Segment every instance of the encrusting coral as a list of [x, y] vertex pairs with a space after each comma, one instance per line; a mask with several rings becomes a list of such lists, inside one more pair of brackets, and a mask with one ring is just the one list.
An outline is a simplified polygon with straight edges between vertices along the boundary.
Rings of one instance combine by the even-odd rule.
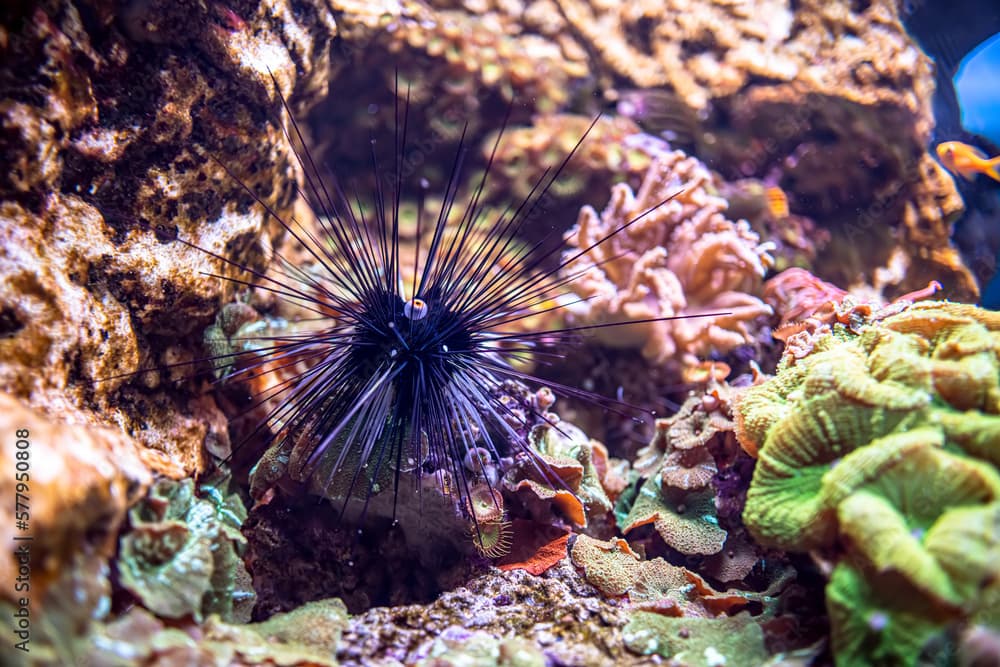
[[[649, 168], [653, 158], [652, 152], [641, 144], [642, 131], [633, 121], [620, 116], [600, 116], [595, 122], [592, 117], [572, 114], [546, 114], [534, 118], [529, 126], [507, 129], [497, 151], [495, 173], [491, 174], [491, 187], [513, 201], [523, 200], [541, 180], [546, 170], [557, 167], [586, 133], [586, 138], [580, 145], [548, 195], [553, 198], [567, 198], [590, 192], [601, 192], [610, 188], [613, 182], [621, 181], [638, 183]], [[485, 153], [492, 149], [493, 140], [488, 140], [483, 143]]]
[[1000, 315], [973, 306], [943, 302], [920, 302], [890, 316], [851, 328], [837, 324], [832, 332], [816, 335], [806, 355], [785, 354], [774, 379], [747, 390], [736, 405], [739, 442], [758, 459], [743, 515], [749, 532], [763, 545], [793, 551], [835, 552], [840, 549], [827, 591], [837, 665], [861, 665], [871, 656], [890, 664], [911, 664], [930, 639], [948, 624], [997, 617], [998, 597], [988, 591], [1000, 578], [995, 534], [1000, 478]]
[[[601, 118], [552, 196], [602, 194], [618, 179], [604, 213], [585, 208], [568, 240], [575, 253], [682, 189], [680, 195], [586, 256], [593, 268], [567, 278], [582, 296], [573, 325], [723, 311], [730, 315], [598, 330], [601, 343], [643, 351], [608, 372], [615, 385], [643, 382], [660, 401], [669, 360], [699, 385], [727, 376], [726, 354], [768, 338], [761, 278], [774, 263], [807, 260], [824, 278], [843, 281], [882, 263], [888, 297], [939, 278], [953, 298], [969, 298], [977, 290], [948, 237], [960, 205], [953, 184], [925, 150], [931, 127], [931, 68], [902, 29], [894, 0], [853, 3], [765, 1], [756, 14], [737, 2], [612, 3], [593, 0], [375, 2], [88, 2], [48, 0], [12, 6], [0, 24], [1, 154], [10, 167], [0, 179], [0, 401], [5, 433], [31, 432], [32, 568], [33, 658], [44, 664], [190, 662], [302, 665], [350, 661], [622, 664], [653, 653], [694, 664], [766, 662], [761, 619], [735, 611], [773, 603], [765, 593], [717, 592], [704, 581], [738, 582], [760, 561], [742, 528], [726, 522], [742, 504], [749, 454], [760, 457], [744, 516], [751, 534], [765, 546], [812, 552], [831, 574], [827, 589], [835, 652], [841, 664], [911, 661], [956, 621], [967, 651], [987, 655], [1000, 621], [998, 324], [994, 314], [956, 305], [920, 304], [897, 314], [841, 303], [821, 326], [791, 340], [777, 379], [747, 391], [737, 429], [747, 454], [729, 468], [713, 453], [731, 425], [706, 392], [662, 423], [639, 468], [639, 500], [619, 513], [630, 532], [648, 523], [699, 573], [640, 555], [614, 534], [613, 502], [627, 497], [628, 466], [570, 424], [537, 425], [530, 439], [558, 480], [517, 462], [476, 487], [474, 514], [513, 550], [478, 578], [461, 567], [481, 566], [466, 519], [437, 491], [455, 480], [427, 477], [426, 505], [400, 509], [402, 526], [359, 548], [370, 569], [353, 562], [347, 531], [333, 531], [335, 509], [283, 503], [277, 478], [301, 463], [284, 451], [270, 451], [251, 477], [256, 516], [248, 520], [248, 554], [269, 622], [239, 625], [249, 614], [240, 502], [221, 490], [195, 489], [193, 479], [230, 450], [223, 392], [198, 385], [183, 363], [236, 350], [245, 327], [285, 327], [266, 299], [200, 274], [233, 275], [233, 268], [183, 243], [188, 242], [263, 272], [283, 234], [253, 198], [286, 215], [300, 202], [301, 171], [285, 140], [279, 90], [310, 142], [322, 123], [306, 114], [325, 96], [338, 126], [327, 158], [339, 164], [341, 145], [391, 116], [393, 94], [411, 96], [414, 127], [426, 127], [428, 139], [405, 156], [405, 178], [441, 170], [432, 155], [452, 149], [466, 120], [473, 155], [512, 101], [512, 130], [497, 156], [491, 203], [524, 195], [553, 156], [563, 157], [592, 118], [594, 94], [625, 86], [655, 87], [684, 101], [702, 124], [696, 154], [721, 174], [649, 137], [627, 118]], [[831, 229], [832, 252], [818, 253], [800, 238], [813, 228], [798, 220], [781, 256], [730, 207], [721, 180], [746, 178], [785, 190], [795, 209]], [[351, 621], [338, 600], [301, 604], [324, 586], [333, 579], [352, 608], [387, 604]], [[14, 444], [0, 447], [0, 489], [14, 497]], [[562, 225], [543, 201], [529, 235]], [[371, 516], [389, 524], [389, 494], [375, 494]], [[411, 589], [438, 602], [403, 607]], [[0, 566], [12, 581], [17, 561], [8, 549]], [[0, 600], [4, 617], [12, 612], [9, 588]]]
[[323, 600], [307, 603], [292, 612], [274, 615], [265, 622], [232, 625], [213, 614], [201, 626], [167, 624], [138, 606], [111, 622], [101, 624], [87, 641], [79, 641], [72, 649], [81, 661], [75, 664], [122, 665], [146, 664], [249, 665], [296, 667], [334, 667], [338, 664], [336, 653], [342, 632], [349, 625], [346, 610], [340, 600]]
[[[765, 592], [731, 590], [719, 592], [696, 573], [658, 558], [644, 560], [620, 538], [602, 542], [586, 536], [578, 536], [570, 552], [573, 563], [583, 571], [585, 578], [606, 596], [627, 598], [631, 619], [622, 632], [624, 643], [630, 650], [643, 655], [657, 654], [693, 665], [732, 664], [763, 664], [770, 655], [761, 624], [775, 616], [778, 607], [777, 600], [789, 582], [788, 573], [777, 574]], [[752, 617], [743, 611], [752, 603], [760, 604], [758, 616]]]
[[[767, 244], [762, 242], [745, 221], [734, 222], [725, 218], [726, 201], [705, 191], [712, 177], [703, 164], [677, 150], [657, 157], [636, 194], [625, 183], [614, 186], [609, 204], [600, 215], [591, 207], [582, 208], [576, 225], [565, 235], [571, 253], [583, 251], [592, 268], [575, 272], [572, 287], [585, 301], [571, 308], [575, 323], [590, 324], [637, 320], [641, 323], [596, 330], [594, 336], [608, 346], [641, 348], [644, 357], [657, 364], [675, 358], [689, 368], [697, 368], [714, 353], [725, 353], [740, 345], [753, 342], [754, 319], [771, 314], [771, 308], [755, 295], [771, 261]], [[685, 315], [706, 315], [689, 319], [650, 322], [642, 320]], [[595, 242], [634, 219], [634, 223], [602, 244]]]
[[246, 549], [246, 540], [240, 532], [247, 513], [239, 497], [228, 492], [226, 478], [220, 477], [205, 482], [199, 487], [205, 497], [196, 497], [194, 480], [188, 479], [178, 482], [162, 480], [154, 485], [148, 497], [129, 512], [131, 528], [121, 536], [117, 565], [121, 585], [135, 595], [146, 608], [163, 618], [179, 618], [189, 616], [198, 621], [215, 612], [225, 621], [245, 622], [249, 620], [256, 596], [242, 558]]

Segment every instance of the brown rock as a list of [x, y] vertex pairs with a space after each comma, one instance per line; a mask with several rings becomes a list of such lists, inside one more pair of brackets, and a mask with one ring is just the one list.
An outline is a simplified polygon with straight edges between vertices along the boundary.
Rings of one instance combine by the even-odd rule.
[[[72, 560], [75, 554], [85, 552], [108, 558], [114, 553], [118, 529], [128, 506], [143, 495], [152, 478], [150, 467], [164, 469], [161, 463], [142, 455], [133, 441], [119, 432], [108, 429], [58, 423], [38, 412], [30, 409], [9, 395], [0, 393], [0, 495], [6, 499], [0, 512], [0, 543], [6, 546], [0, 560], [0, 578], [13, 583], [19, 570], [15, 549], [22, 544], [30, 545], [32, 590], [40, 594]], [[3, 595], [9, 599], [15, 594], [13, 586], [5, 586]]]

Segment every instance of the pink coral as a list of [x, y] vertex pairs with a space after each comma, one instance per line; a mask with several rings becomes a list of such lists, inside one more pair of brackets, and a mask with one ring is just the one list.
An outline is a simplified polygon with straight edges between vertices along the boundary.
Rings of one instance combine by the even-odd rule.
[[[657, 156], [636, 194], [624, 183], [614, 186], [609, 204], [600, 215], [590, 206], [582, 208], [576, 226], [566, 234], [568, 243], [592, 263], [571, 283], [585, 301], [574, 311], [578, 319], [587, 324], [679, 316], [705, 315], [698, 318], [639, 323], [597, 331], [603, 342], [616, 347], [641, 348], [645, 358], [658, 363], [678, 356], [691, 365], [714, 352], [725, 352], [753, 340], [750, 322], [773, 311], [756, 294], [765, 271], [772, 263], [768, 248], [745, 221], [734, 222], [723, 216], [727, 201], [708, 193], [711, 174], [703, 164], [678, 150]], [[597, 241], [628, 225], [603, 244]]]

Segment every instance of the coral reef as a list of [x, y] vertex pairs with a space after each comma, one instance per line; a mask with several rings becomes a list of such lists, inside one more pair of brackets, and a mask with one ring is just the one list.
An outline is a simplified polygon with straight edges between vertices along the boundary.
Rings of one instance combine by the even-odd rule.
[[[914, 66], [926, 73], [929, 64], [910, 43], [892, 5], [876, 2], [857, 9], [808, 0], [792, 10], [785, 1], [769, 1], [752, 8], [726, 2], [708, 2], [694, 6], [686, 0], [671, 0], [658, 4], [618, 5], [580, 0], [556, 0], [574, 31], [597, 50], [599, 62], [609, 70], [643, 88], [665, 87], [673, 90], [693, 108], [703, 108], [715, 98], [732, 96], [749, 89], [752, 76], [775, 84], [808, 83], [816, 90], [870, 104], [881, 102], [898, 104], [915, 111], [927, 103], [929, 78], [915, 79]], [[921, 130], [929, 131], [928, 119]]]
[[760, 544], [794, 551], [841, 552], [836, 558], [827, 592], [835, 654], [839, 665], [866, 664], [869, 657], [911, 665], [930, 639], [948, 623], [974, 621], [997, 614], [995, 595], [966, 584], [970, 575], [979, 582], [996, 581], [995, 538], [992, 532], [1000, 490], [1000, 349], [997, 345], [1000, 320], [995, 313], [962, 304], [922, 302], [853, 330], [842, 325], [814, 336], [807, 354], [785, 354], [776, 377], [745, 392], [736, 405], [737, 435], [743, 447], [758, 457], [743, 516], [749, 531]]
[[740, 449], [734, 435], [733, 400], [758, 378], [739, 378], [740, 387], [712, 381], [704, 392], [694, 391], [673, 417], [656, 420], [655, 431], [650, 443], [636, 454], [635, 469], [643, 481], [631, 506], [619, 505], [619, 527], [633, 542], [644, 545], [648, 553], [663, 552], [663, 547], [644, 538], [649, 533], [638, 529], [649, 525], [671, 554], [679, 554], [683, 557], [705, 556], [695, 569], [700, 573], [725, 583], [744, 581], [761, 559], [758, 550], [745, 534], [740, 517], [749, 476], [746, 463], [753, 463]]
[[[592, 0], [289, 1], [45, 0], [0, 9], [0, 154], [7, 164], [0, 187], [0, 495], [30, 494], [30, 523], [21, 530], [15, 502], [2, 513], [0, 579], [9, 583], [30, 569], [30, 606], [5, 585], [0, 616], [31, 607], [33, 664], [454, 665], [807, 664], [826, 649], [837, 665], [998, 662], [1000, 637], [1000, 320], [995, 313], [953, 303], [915, 303], [942, 287], [947, 298], [973, 300], [979, 289], [949, 238], [962, 204], [951, 179], [930, 156], [932, 68], [901, 26], [895, 0], [843, 3], [814, 0], [611, 2]], [[636, 323], [584, 331], [590, 341], [557, 364], [533, 348], [522, 364], [548, 372], [552, 390], [510, 383], [496, 390], [544, 466], [502, 450], [496, 462], [473, 448], [466, 461], [471, 489], [461, 506], [446, 462], [413, 457], [431, 473], [397, 504], [388, 479], [370, 479], [373, 496], [360, 503], [341, 478], [325, 485], [308, 475], [293, 442], [261, 452], [259, 424], [274, 404], [266, 397], [300, 366], [267, 376], [227, 363], [227, 356], [307, 329], [314, 314], [233, 278], [316, 270], [312, 249], [294, 245], [267, 210], [300, 221], [323, 249], [295, 146], [307, 145], [365, 211], [397, 144], [385, 139], [404, 100], [411, 136], [400, 160], [402, 264], [411, 262], [419, 209], [436, 210], [460, 140], [468, 157], [456, 191], [475, 194], [483, 164], [493, 161], [473, 237], [517, 204], [575, 148], [574, 157], [533, 208], [523, 236], [496, 255], [495, 272], [534, 245], [564, 240], [580, 261], [563, 271], [572, 326]], [[574, 401], [572, 386], [673, 415], [646, 424]], [[596, 115], [617, 100], [640, 106], [657, 98], [659, 114]], [[509, 327], [529, 332], [559, 317], [542, 306]], [[223, 459], [232, 461], [233, 481], [207, 476]], [[23, 664], [25, 656], [7, 642], [0, 663]], [[16, 537], [32, 537], [30, 559], [17, 550]], [[492, 141], [505, 118], [509, 128], [494, 154]]]
[[714, 494], [711, 490], [699, 492], [682, 492], [673, 490], [665, 485], [662, 478], [653, 477], [647, 480], [639, 492], [639, 497], [624, 520], [622, 528], [626, 534], [643, 525], [652, 524], [665, 543], [686, 555], [711, 555], [721, 552], [727, 536], [726, 531], [719, 527], [715, 506]]
[[624, 631], [624, 640], [631, 650], [646, 654], [657, 654], [692, 667], [710, 667], [721, 664], [765, 664], [770, 655], [765, 645], [764, 631], [746, 614], [717, 618], [677, 618], [649, 612], [638, 612]]
[[418, 667], [459, 667], [469, 665], [488, 667], [543, 667], [549, 663], [541, 650], [529, 642], [516, 638], [504, 638], [498, 639], [484, 632], [471, 632], [452, 627], [445, 631], [436, 639], [429, 649], [428, 656], [415, 663]]

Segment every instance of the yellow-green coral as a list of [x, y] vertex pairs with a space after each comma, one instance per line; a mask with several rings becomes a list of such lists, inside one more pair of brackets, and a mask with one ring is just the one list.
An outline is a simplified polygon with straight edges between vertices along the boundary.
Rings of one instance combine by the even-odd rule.
[[699, 575], [683, 567], [671, 564], [659, 557], [645, 561], [620, 537], [603, 542], [585, 535], [578, 535], [570, 551], [571, 561], [582, 570], [586, 580], [606, 596], [627, 596], [634, 607], [672, 616], [695, 617], [708, 617], [721, 615], [745, 606], [751, 601], [763, 602], [766, 595], [734, 590], [716, 591]]
[[640, 526], [652, 524], [665, 543], [684, 554], [691, 555], [711, 555], [721, 551], [728, 533], [719, 526], [714, 500], [714, 493], [711, 489], [697, 492], [686, 492], [663, 487], [661, 477], [648, 478], [641, 488], [637, 500], [621, 524], [622, 530], [627, 533]]
[[748, 390], [737, 405], [737, 435], [747, 448], [759, 447], [759, 457], [743, 517], [750, 532], [763, 545], [798, 551], [819, 549], [841, 554], [827, 591], [837, 665], [913, 664], [928, 641], [949, 623], [997, 618], [1000, 557], [997, 546], [1000, 436], [1000, 315], [974, 307], [944, 302], [926, 302], [865, 326], [856, 334], [844, 328], [817, 338], [806, 357], [785, 356], [774, 379]]

